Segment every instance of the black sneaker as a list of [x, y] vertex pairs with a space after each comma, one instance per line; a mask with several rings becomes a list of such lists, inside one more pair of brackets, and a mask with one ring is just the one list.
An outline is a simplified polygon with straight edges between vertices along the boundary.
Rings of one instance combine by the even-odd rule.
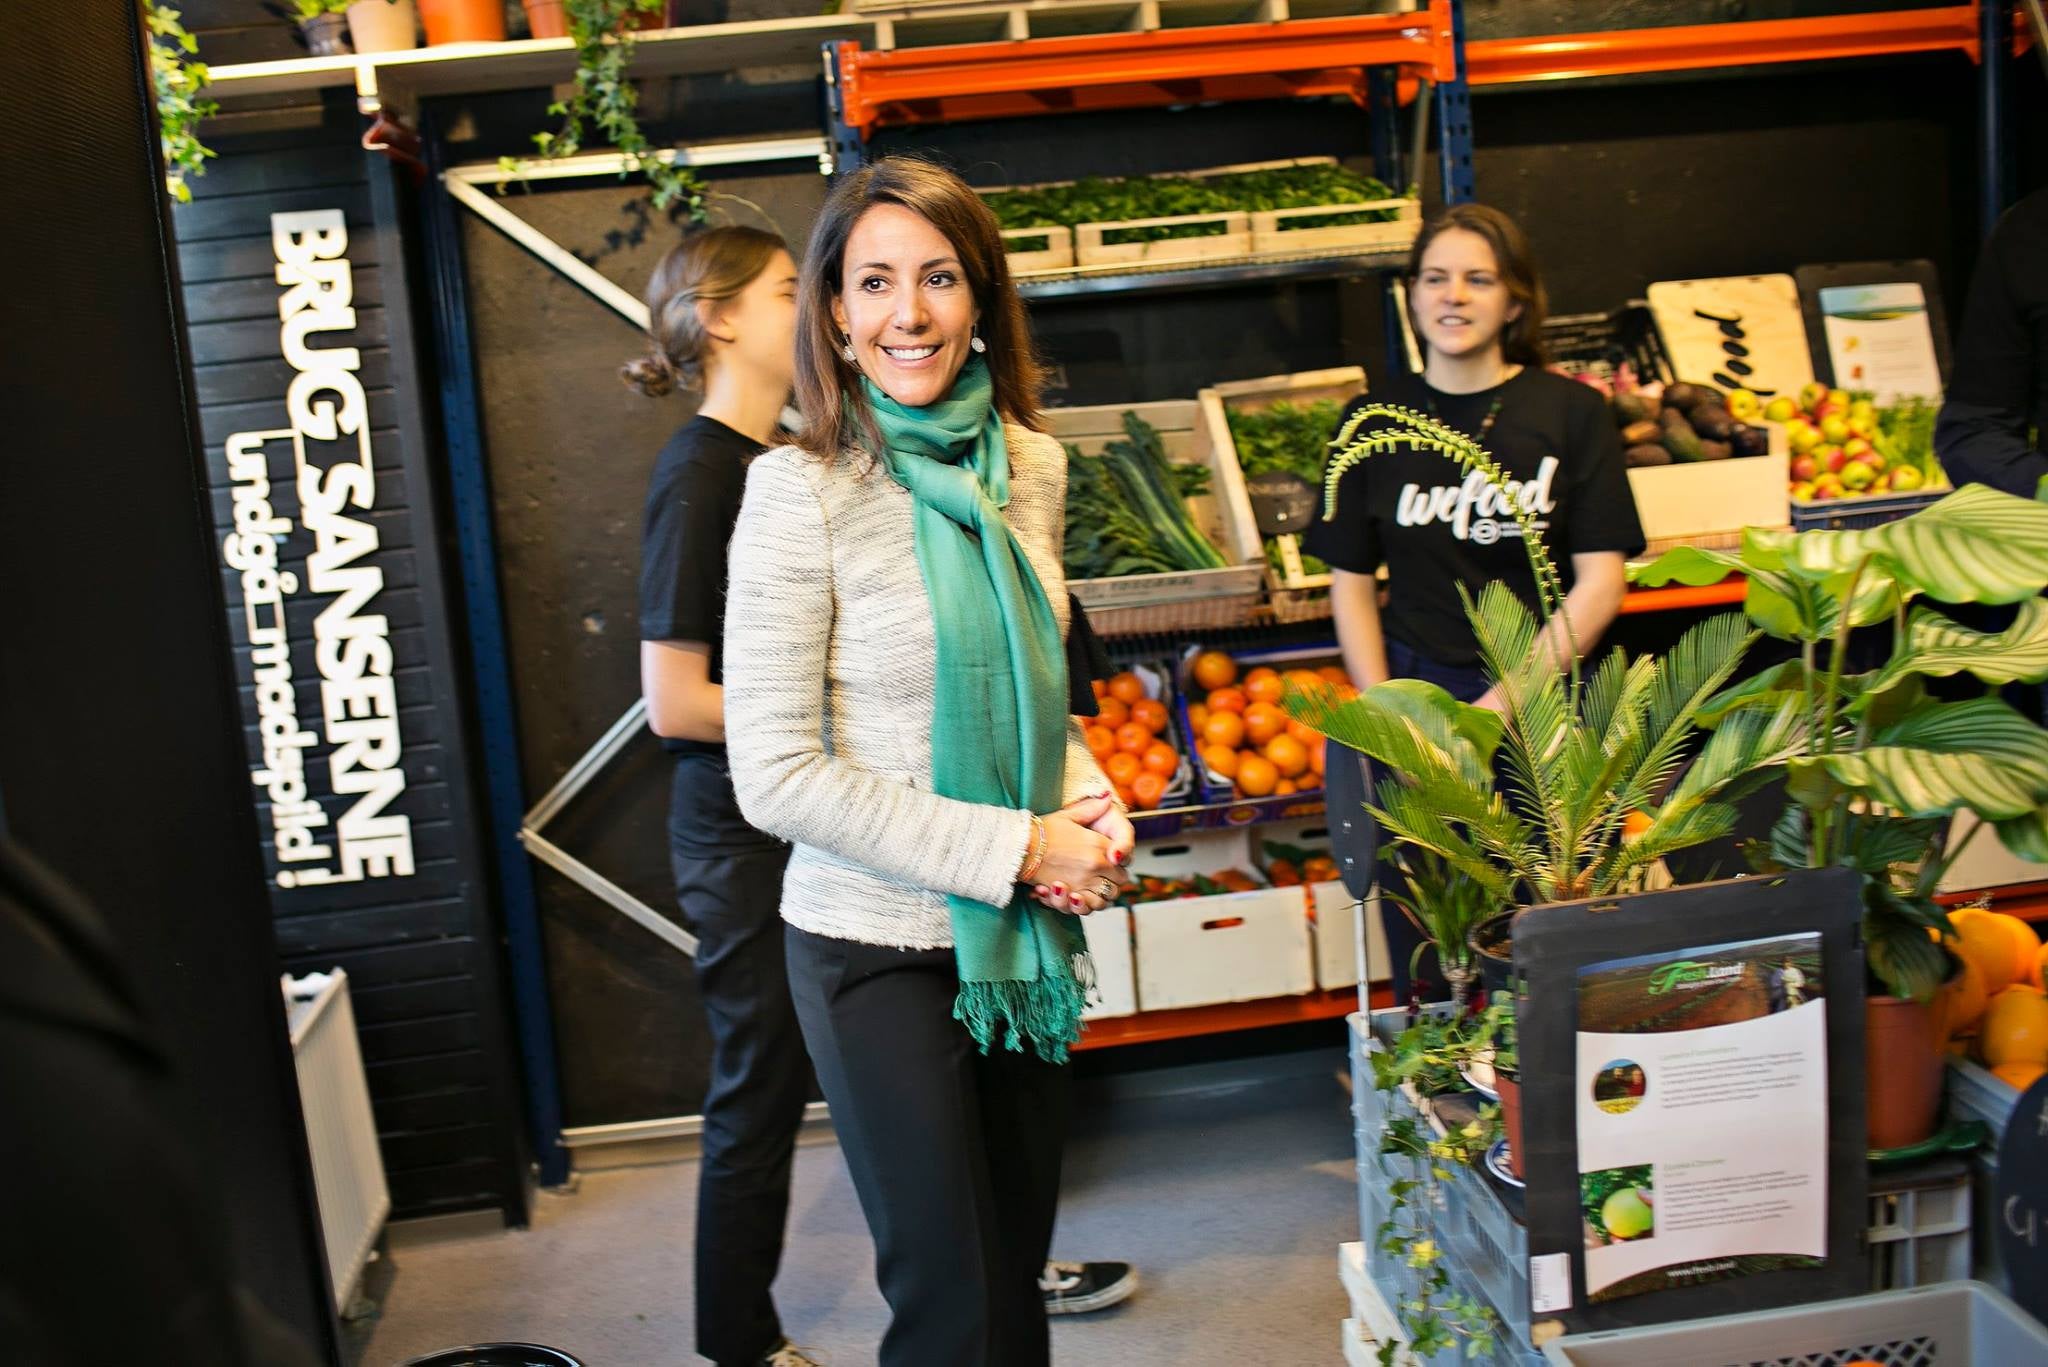
[[1138, 1276], [1131, 1264], [1120, 1262], [1092, 1262], [1082, 1263], [1054, 1261], [1047, 1263], [1040, 1281], [1047, 1315], [1079, 1314], [1097, 1311], [1119, 1303], [1133, 1294], [1138, 1285]]

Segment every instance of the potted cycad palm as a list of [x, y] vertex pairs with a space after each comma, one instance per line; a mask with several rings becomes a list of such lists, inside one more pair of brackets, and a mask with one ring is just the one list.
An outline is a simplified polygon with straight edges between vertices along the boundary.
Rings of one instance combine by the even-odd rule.
[[[2015, 856], [2048, 863], [2048, 733], [1995, 695], [1997, 687], [2048, 677], [2048, 505], [1971, 485], [1908, 518], [1867, 530], [1793, 532], [1749, 530], [1740, 551], [1675, 550], [1635, 573], [1643, 585], [1716, 583], [1734, 571], [1747, 576], [1745, 612], [1757, 629], [1797, 645], [1799, 656], [1728, 689], [1704, 711], [1705, 721], [1723, 727], [1754, 717], [1795, 730], [1800, 744], [1781, 761], [1789, 805], [1755, 861], [1762, 869], [1845, 865], [1862, 873], [1871, 1037], [1899, 1044], [1869, 1049], [1872, 1145], [1883, 1149], [1917, 1142], [1931, 1132], [1939, 1105], [1940, 1045], [1925, 1014], [1928, 1000], [1956, 969], [1944, 943], [1953, 933], [1933, 895], [1948, 867], [1987, 826]], [[2000, 632], [1976, 632], [1936, 608], [1934, 604], [2020, 604], [2014, 623]], [[1857, 633], [1890, 627], [1890, 654], [1878, 668], [1852, 672]], [[1964, 811], [1975, 817], [1960, 839], [1942, 847], [1953, 818]], [[1928, 686], [1934, 679], [1950, 680], [1940, 698]]]

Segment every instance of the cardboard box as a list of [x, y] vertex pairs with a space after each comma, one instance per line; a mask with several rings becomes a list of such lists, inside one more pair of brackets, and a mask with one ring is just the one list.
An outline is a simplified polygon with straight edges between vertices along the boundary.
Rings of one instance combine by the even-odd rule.
[[1097, 980], [1096, 997], [1083, 1012], [1083, 1020], [1105, 1019], [1133, 1015], [1138, 1010], [1131, 916], [1129, 909], [1115, 905], [1081, 918]]
[[1789, 450], [1783, 424], [1759, 423], [1769, 433], [1770, 445], [1767, 455], [1633, 468], [1627, 473], [1651, 556], [1678, 545], [1727, 548], [1739, 546], [1744, 527], [1782, 528], [1789, 525]]
[[[1267, 888], [1246, 892], [1138, 904], [1132, 911], [1140, 1009], [1148, 1011], [1302, 995], [1314, 989], [1310, 934], [1301, 888]], [[1233, 868], [1251, 871], [1249, 832], [1235, 830], [1178, 837], [1164, 844], [1139, 846], [1131, 862], [1134, 872], [1181, 878]]]

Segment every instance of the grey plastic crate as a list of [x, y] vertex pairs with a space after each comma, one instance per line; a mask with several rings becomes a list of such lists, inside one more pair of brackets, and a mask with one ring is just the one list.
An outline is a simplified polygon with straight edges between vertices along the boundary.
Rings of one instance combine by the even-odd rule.
[[1968, 1059], [1950, 1058], [1947, 1067], [1947, 1106], [1951, 1120], [1983, 1120], [1993, 1132], [1993, 1148], [2002, 1136], [2019, 1096], [2019, 1091], [1983, 1067]]
[[1971, 1275], [1972, 1181], [1970, 1169], [1961, 1161], [1949, 1157], [1899, 1173], [1873, 1175], [1870, 1192], [1871, 1219], [1867, 1237], [1872, 1261], [1871, 1291], [1884, 1291], [1965, 1279]]
[[2048, 1362], [2048, 1332], [1998, 1291], [1980, 1282], [1956, 1282], [1882, 1294], [1659, 1326], [1571, 1335], [1546, 1345], [1545, 1358], [1556, 1367], [1830, 1367], [1863, 1358], [1889, 1367], [2021, 1367]]

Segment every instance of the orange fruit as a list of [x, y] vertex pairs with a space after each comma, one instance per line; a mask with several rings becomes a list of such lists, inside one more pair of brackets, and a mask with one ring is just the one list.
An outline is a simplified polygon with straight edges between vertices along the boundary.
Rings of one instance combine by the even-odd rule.
[[1278, 703], [1286, 689], [1278, 672], [1266, 667], [1260, 667], [1246, 674], [1241, 686], [1248, 699], [1259, 702]]
[[2037, 1064], [2009, 1063], [1994, 1067], [1991, 1071], [1998, 1077], [2019, 1091], [2025, 1091], [2035, 1081], [2048, 1071], [2048, 1066]]
[[1274, 796], [1288, 796], [1295, 795], [1298, 790], [1294, 780], [1283, 778], [1276, 783], [1274, 790]]
[[1640, 809], [1630, 810], [1624, 817], [1621, 832], [1624, 842], [1637, 840], [1654, 825], [1654, 819]]
[[1309, 746], [1311, 771], [1319, 777], [1326, 774], [1327, 739], [1318, 734]]
[[1133, 673], [1127, 671], [1116, 675], [1108, 683], [1108, 692], [1127, 705], [1134, 704], [1147, 697], [1145, 685], [1139, 677]]
[[1189, 725], [1193, 733], [1199, 737], [1203, 732], [1211, 711], [1205, 703], [1193, 703], [1188, 708], [1188, 715]]
[[1116, 752], [1116, 742], [1114, 733], [1107, 727], [1099, 725], [1090, 725], [1085, 730], [1084, 735], [1089, 749], [1098, 761], [1104, 760]]
[[2037, 984], [2048, 987], [2048, 946], [2044, 946], [2037, 956], [2035, 963], [2035, 972]]
[[1155, 736], [1164, 731], [1168, 723], [1168, 710], [1163, 702], [1145, 697], [1130, 706], [1131, 721], [1143, 726]]
[[1298, 776], [1294, 781], [1298, 792], [1305, 793], [1321, 790], [1322, 785], [1322, 776], [1312, 771]]
[[1336, 665], [1328, 665], [1319, 668], [1316, 672], [1324, 681], [1334, 686], [1349, 686], [1350, 680], [1348, 673], [1343, 667]]
[[2038, 990], [2023, 986], [2008, 988], [1994, 995], [1985, 1014], [1979, 1037], [1980, 1047], [1985, 1062], [1992, 1066], [2021, 1063], [2048, 1066], [2048, 997]]
[[1156, 809], [1162, 799], [1166, 785], [1166, 779], [1156, 772], [1141, 773], [1133, 782], [1131, 788], [1135, 807], [1142, 810]]
[[1283, 677], [1287, 687], [1295, 690], [1320, 691], [1326, 682], [1316, 671], [1306, 669], [1288, 670]]
[[1963, 959], [1953, 976], [1937, 990], [1930, 1002], [1930, 1014], [1938, 1044], [1975, 1029], [1987, 1009], [1989, 998], [1981, 972], [1973, 960]]
[[1172, 746], [1162, 741], [1153, 741], [1142, 754], [1141, 762], [1146, 770], [1170, 779], [1177, 772], [1179, 765], [1179, 756]]
[[1108, 690], [1105, 682], [1099, 679], [1091, 680], [1091, 687], [1093, 695], [1098, 701], [1107, 695]]
[[2042, 945], [2040, 937], [2026, 921], [2006, 913], [1988, 913], [1993, 921], [2006, 931], [2013, 941], [2019, 956], [2020, 971], [2017, 981], [2026, 982], [2038, 988], [2044, 986], [2039, 976], [2039, 961]]
[[1263, 746], [1284, 733], [1287, 722], [1286, 714], [1277, 706], [1269, 702], [1252, 702], [1246, 707], [1243, 717], [1246, 740], [1256, 746]]
[[1220, 778], [1231, 779], [1236, 776], [1239, 764], [1238, 752], [1231, 746], [1219, 744], [1205, 744], [1201, 751], [1203, 762], [1212, 774]]
[[1228, 687], [1212, 691], [1207, 698], [1207, 704], [1211, 712], [1226, 711], [1241, 713], [1246, 710], [1248, 700], [1243, 692], [1236, 688]]
[[1117, 750], [1141, 756], [1148, 746], [1153, 743], [1154, 735], [1147, 727], [1136, 721], [1129, 721], [1115, 729], [1115, 738]]
[[1198, 655], [1193, 662], [1190, 671], [1195, 684], [1206, 692], [1226, 687], [1235, 682], [1238, 676], [1238, 669], [1235, 661], [1228, 655], [1221, 652], [1210, 651]]
[[1284, 778], [1292, 779], [1306, 772], [1309, 767], [1309, 757], [1307, 747], [1292, 737], [1283, 734], [1275, 737], [1265, 746], [1264, 755]]
[[1248, 753], [1240, 757], [1236, 779], [1239, 790], [1248, 797], [1264, 797], [1274, 793], [1280, 777], [1278, 771], [1270, 761], [1254, 753]]
[[1977, 909], [1966, 908], [1951, 913], [1949, 918], [1955, 933], [1948, 946], [1960, 956], [1976, 963], [1982, 975], [1986, 991], [1994, 996], [2024, 977], [2024, 967], [2019, 959], [2017, 938], [1988, 913]]
[[1143, 771], [1142, 763], [1138, 755], [1126, 752], [1118, 752], [1103, 763], [1104, 772], [1114, 785], [1120, 788], [1129, 788]]
[[1321, 735], [1305, 723], [1289, 720], [1286, 727], [1286, 733], [1304, 745], [1312, 747], [1321, 739]]
[[1245, 720], [1238, 712], [1227, 711], [1212, 711], [1203, 729], [1203, 739], [1209, 744], [1235, 749], [1243, 742], [1245, 735]]
[[1100, 700], [1097, 720], [1099, 724], [1112, 730], [1130, 720], [1128, 705], [1119, 699], [1109, 696]]
[[1133, 793], [1129, 788], [1119, 785], [1113, 785], [1113, 791], [1118, 801], [1127, 809], [1135, 809], [1135, 798]]

